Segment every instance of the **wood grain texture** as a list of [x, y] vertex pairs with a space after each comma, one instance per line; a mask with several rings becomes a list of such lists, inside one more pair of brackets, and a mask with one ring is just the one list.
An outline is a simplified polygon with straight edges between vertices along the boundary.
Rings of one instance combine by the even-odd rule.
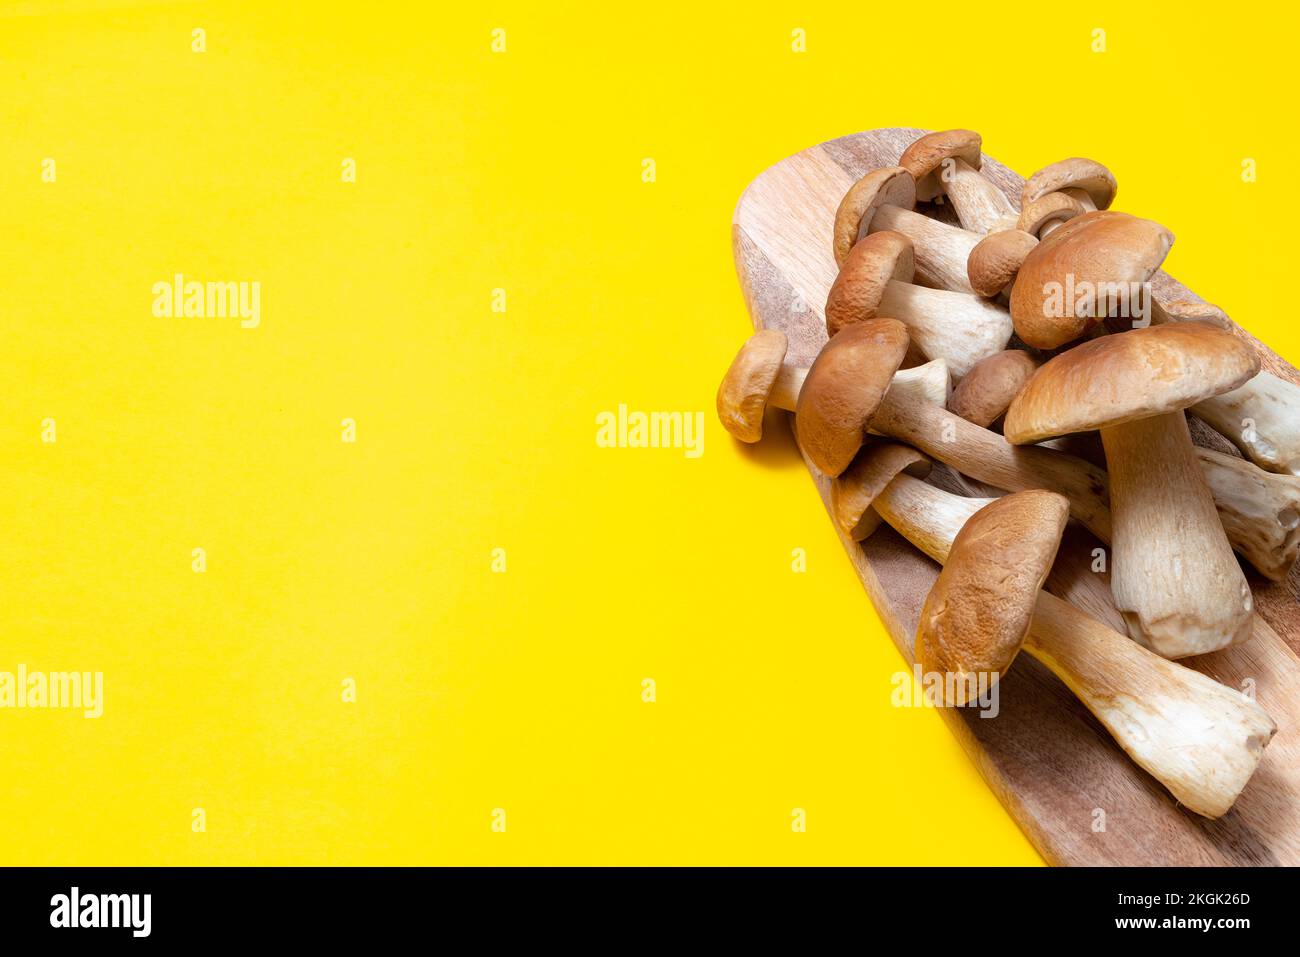
[[[1160, 784], [1134, 765], [1064, 685], [1039, 663], [1023, 655], [1002, 681], [1000, 716], [987, 720], [966, 709], [943, 709], [944, 717], [992, 789], [1049, 863], [1060, 865], [1300, 865], [1300, 611], [1300, 576], [1294, 568], [1288, 581], [1273, 584], [1247, 568], [1259, 613], [1253, 639], [1241, 645], [1184, 662], [1234, 688], [1253, 679], [1258, 700], [1279, 725], [1252, 780], [1227, 816], [1212, 822], [1179, 807]], [[850, 185], [871, 169], [895, 164], [905, 147], [926, 130], [896, 128], [859, 133], [815, 146], [775, 164], [758, 176], [742, 195], [733, 218], [733, 251], [744, 296], [755, 327], [781, 329], [789, 335], [789, 362], [808, 365], [826, 341], [823, 306], [836, 272], [830, 240], [835, 209]], [[939, 567], [885, 526], [862, 544], [840, 538], [876, 609], [910, 667], [919, 612]], [[1089, 570], [1091, 550], [1098, 544], [1086, 530], [1070, 528], [1048, 588], [1116, 627], [1108, 579]], [[983, 172], [1018, 207], [1023, 177], [985, 156]], [[1154, 281], [1155, 296], [1163, 302], [1199, 298], [1163, 272]], [[1298, 382], [1295, 368], [1241, 330], [1256, 347], [1266, 370]], [[970, 495], [970, 484], [938, 464], [930, 481], [953, 491]], [[1236, 454], [1224, 439], [1196, 422], [1192, 432], [1198, 444]], [[956, 223], [949, 207], [923, 204], [917, 209], [946, 222]], [[819, 492], [829, 508], [829, 482], [808, 465]], [[1105, 831], [1093, 830], [1096, 809], [1105, 812]]]

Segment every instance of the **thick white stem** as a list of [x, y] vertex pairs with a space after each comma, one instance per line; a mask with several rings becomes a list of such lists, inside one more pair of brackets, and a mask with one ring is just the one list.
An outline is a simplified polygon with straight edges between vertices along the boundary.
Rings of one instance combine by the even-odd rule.
[[1192, 444], [1183, 412], [1172, 412], [1100, 430], [1109, 470], [1113, 533], [1112, 589], [1133, 638], [1168, 659], [1203, 654], [1246, 639], [1251, 635], [1253, 604], [1250, 588], [1234, 556]]
[[[896, 372], [887, 393], [898, 401], [932, 405], [940, 407], [946, 405], [951, 389], [951, 381], [946, 362], [940, 358], [921, 365]], [[795, 411], [799, 393], [808, 374], [808, 368], [786, 365], [782, 366], [768, 398], [769, 405], [791, 412]]]
[[1261, 372], [1238, 389], [1198, 403], [1189, 410], [1236, 445], [1245, 456], [1267, 471], [1300, 476], [1300, 386], [1266, 372]]
[[1008, 309], [971, 294], [933, 289], [891, 279], [877, 309], [877, 315], [895, 317], [908, 326], [913, 340], [929, 358], [945, 358], [954, 377], [961, 378], [980, 360], [1005, 349], [1013, 331], [1012, 321]]
[[1008, 216], [1013, 223], [1017, 215], [1010, 202], [1002, 191], [967, 162], [954, 157], [950, 166], [946, 164], [941, 173], [945, 191], [955, 210], [963, 228], [982, 235], [1007, 224]]
[[913, 242], [916, 280], [919, 284], [936, 288], [973, 294], [968, 278], [967, 263], [971, 251], [982, 237], [978, 234], [939, 221], [930, 217], [894, 206], [881, 206], [869, 220], [869, 232], [894, 231], [908, 237]]
[[1232, 546], [1266, 577], [1279, 582], [1286, 578], [1300, 551], [1300, 477], [1267, 472], [1243, 459], [1198, 447], [1196, 453], [1214, 501], [1221, 522]]
[[[1227, 812], [1250, 778], [1277, 726], [1255, 702], [1207, 677], [1154, 654], [1056, 597], [1041, 592], [1024, 649], [1052, 670], [1107, 729], [1129, 756], [1169, 789], [1176, 799], [1197, 813], [1213, 819]], [[971, 515], [990, 500], [970, 500], [951, 495], [911, 476], [900, 475], [874, 500], [877, 512], [907, 539], [942, 565], [958, 531]]]

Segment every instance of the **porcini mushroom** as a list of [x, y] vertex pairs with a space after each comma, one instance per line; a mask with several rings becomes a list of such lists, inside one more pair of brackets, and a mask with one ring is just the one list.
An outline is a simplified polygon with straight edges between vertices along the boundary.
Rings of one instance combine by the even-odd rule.
[[1078, 338], [1092, 326], [1113, 315], [1126, 313], [1141, 319], [1150, 306], [1148, 282], [1164, 260], [1175, 237], [1158, 223], [1116, 211], [1089, 212], [1071, 219], [1040, 241], [1025, 257], [1009, 298], [1015, 331], [1026, 344], [1038, 349], [1052, 349]]
[[1022, 350], [1012, 349], [993, 354], [979, 361], [955, 388], [948, 403], [949, 410], [975, 424], [988, 429], [1005, 412], [1012, 400], [1037, 369], [1039, 364], [1030, 354]]
[[[724, 376], [717, 395], [717, 408], [719, 419], [728, 432], [740, 441], [751, 443], [761, 440], [763, 414], [768, 406], [791, 412], [796, 410], [798, 397], [809, 372], [808, 368], [792, 365], [776, 360], [776, 355], [785, 356], [787, 339], [781, 330], [760, 330], [749, 337], [738, 352]], [[946, 362], [940, 359], [911, 368], [898, 370], [889, 384], [889, 394], [904, 402], [942, 406], [947, 402], [950, 392], [950, 377]]]
[[860, 239], [850, 251], [829, 293], [825, 309], [828, 332], [831, 336], [849, 324], [884, 315], [903, 321], [926, 357], [946, 359], [954, 377], [963, 376], [978, 360], [1005, 348], [1013, 329], [1008, 311], [971, 294], [919, 287], [911, 282], [914, 275], [913, 245], [907, 237], [895, 232], [877, 232]]
[[[1300, 476], [1300, 386], [1263, 370], [1239, 389], [1202, 401], [1188, 410], [1229, 440], [1251, 461], [1268, 472]], [[1207, 303], [1183, 300], [1164, 304], [1153, 300], [1153, 323], [1202, 319], [1217, 322], [1231, 329], [1231, 321], [1219, 307]]]
[[1187, 322], [1136, 329], [1095, 339], [1062, 353], [1042, 366], [1014, 399], [1005, 417], [1004, 433], [1009, 442], [1023, 444], [1080, 431], [1100, 429], [1109, 472], [1113, 531], [1112, 589], [1133, 637], [1163, 656], [1173, 658], [1209, 652], [1249, 637], [1253, 610], [1251, 591], [1236, 561], [1191, 442], [1183, 409], [1205, 398], [1238, 387], [1258, 371], [1258, 358], [1242, 340], [1211, 323]]
[[910, 210], [914, 207], [916, 199], [916, 182], [904, 167], [896, 166], [877, 169], [866, 174], [851, 187], [840, 202], [835, 215], [833, 229], [833, 252], [837, 264], [841, 266], [855, 243], [866, 234], [877, 209], [882, 206], [889, 206]]
[[992, 298], [1010, 290], [1025, 259], [1038, 242], [1036, 237], [1020, 229], [1008, 229], [989, 233], [971, 250], [967, 263], [967, 279], [974, 292], [987, 298]]
[[1017, 223], [1017, 228], [1035, 237], [1041, 238], [1071, 219], [1088, 211], [1077, 199], [1063, 192], [1049, 192], [1023, 205]]
[[1045, 195], [1059, 191], [1075, 199], [1086, 211], [1107, 210], [1117, 194], [1117, 183], [1115, 177], [1105, 166], [1092, 160], [1081, 158], [1070, 158], [1059, 161], [1041, 169], [1029, 178], [1022, 189], [1022, 208], [1029, 206]]
[[1016, 214], [1003, 192], [980, 173], [982, 139], [975, 131], [957, 129], [926, 134], [909, 145], [900, 158], [899, 165], [907, 169], [916, 181], [917, 200], [928, 201], [946, 193], [964, 229], [983, 234], [1014, 222]]
[[930, 473], [931, 459], [909, 446], [888, 442], [878, 442], [865, 448], [846, 471], [832, 481], [830, 494], [831, 512], [843, 532], [853, 540], [860, 541], [868, 537], [879, 525], [880, 517], [871, 507], [872, 501], [901, 471], [921, 479]]
[[1041, 490], [1027, 490], [996, 499], [976, 511], [956, 534], [943, 567], [922, 608], [915, 643], [915, 654], [924, 674], [944, 674], [945, 705], [964, 706], [977, 688], [991, 688], [1011, 665], [1026, 638], [1040, 592], [1055, 558], [1069, 514], [1068, 502], [1061, 495]]
[[[1047, 446], [1059, 444], [1058, 440], [1035, 446], [1012, 446], [1002, 435], [977, 425], [944, 408], [949, 401], [949, 373], [944, 360], [934, 360], [923, 365], [897, 371], [867, 431], [892, 437], [912, 445], [979, 483], [1010, 491], [1045, 487], [1069, 498], [1074, 516], [1104, 542], [1110, 543], [1111, 519], [1108, 502], [1108, 476], [1104, 469], [1083, 457]], [[1283, 578], [1296, 558], [1290, 531], [1290, 484], [1257, 476], [1231, 485], [1225, 472], [1201, 461], [1219, 515], [1232, 547], [1270, 578]], [[750, 338], [740, 350], [719, 391], [719, 418], [730, 433], [743, 441], [758, 441], [765, 406], [793, 412], [808, 369], [783, 363], [773, 379], [760, 358], [746, 353], [772, 349], [772, 330]], [[745, 404], [744, 396], [765, 396], [764, 405]]]
[[1285, 580], [1300, 551], [1300, 477], [1267, 472], [1243, 459], [1204, 448], [1196, 448], [1195, 452], [1215, 503], [1219, 518], [1234, 548], [1265, 576], [1274, 581]]
[[839, 475], [851, 462], [863, 443], [868, 426], [907, 350], [909, 340], [906, 326], [892, 318], [873, 318], [847, 325], [831, 337], [810, 367], [796, 403], [795, 431], [800, 445], [811, 462], [824, 474], [831, 477]]
[[[1277, 726], [1253, 700], [1201, 674], [1156, 655], [1057, 597], [1040, 591], [1023, 649], [1048, 667], [1081, 701], [1134, 761], [1164, 785], [1178, 801], [1200, 815], [1215, 819], [1228, 811], [1249, 780]], [[900, 474], [874, 499], [873, 508], [906, 539], [942, 565], [949, 560], [950, 549], [961, 528], [972, 515], [995, 500], [958, 498], [908, 474]]]

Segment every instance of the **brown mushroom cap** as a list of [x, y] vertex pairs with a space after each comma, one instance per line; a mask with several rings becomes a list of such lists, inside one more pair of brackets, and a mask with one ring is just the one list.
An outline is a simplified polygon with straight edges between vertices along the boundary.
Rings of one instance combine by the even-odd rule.
[[855, 243], [865, 234], [876, 209], [883, 205], [897, 206], [909, 210], [914, 208], [916, 200], [916, 188], [914, 179], [902, 166], [874, 169], [852, 186], [841, 201], [835, 215], [833, 231], [833, 252], [837, 264], [842, 264]]
[[1186, 321], [1191, 320], [1209, 322], [1229, 330], [1234, 326], [1227, 314], [1218, 306], [1208, 303], [1190, 300], [1180, 300], [1161, 306], [1169, 318], [1176, 321]]
[[1236, 389], [1259, 372], [1259, 358], [1247, 342], [1210, 322], [1187, 321], [1145, 327], [1096, 338], [1057, 355], [1040, 368], [1012, 402], [1004, 421], [1004, 436], [1014, 444], [1033, 443], [1056, 436], [1112, 426], [1186, 408], [1205, 399]]
[[966, 704], [975, 690], [975, 676], [984, 675], [991, 687], [1012, 663], [1029, 631], [1038, 595], [1054, 561], [1069, 514], [1069, 502], [1063, 495], [1043, 490], [1027, 490], [999, 498], [977, 511], [956, 535], [947, 560], [922, 609], [915, 646], [916, 657], [924, 674], [968, 675], [971, 679], [957, 683], [943, 703], [952, 707]]
[[732, 361], [718, 389], [716, 403], [719, 418], [727, 431], [741, 442], [753, 443], [761, 440], [764, 413], [768, 399], [782, 366], [787, 350], [787, 338], [785, 333], [776, 329], [764, 329], [753, 334], [745, 343]]
[[883, 231], [866, 236], [857, 242], [850, 252], [829, 292], [825, 310], [828, 335], [833, 336], [843, 327], [873, 317], [890, 281], [912, 282], [915, 272], [913, 243], [905, 235], [891, 231]]
[[973, 289], [978, 295], [990, 298], [996, 296], [1013, 283], [1025, 259], [1038, 242], [1035, 237], [1019, 229], [1007, 229], [989, 233], [972, 249], [967, 262], [967, 275]]
[[1049, 165], [1033, 174], [1022, 189], [1022, 209], [1048, 193], [1074, 188], [1086, 191], [1098, 210], [1108, 209], [1117, 193], [1117, 183], [1113, 174], [1103, 165], [1093, 160], [1082, 158], [1068, 158]]
[[1012, 349], [996, 353], [979, 361], [955, 388], [948, 402], [949, 410], [964, 419], [986, 429], [1006, 411], [1012, 400], [1037, 370], [1038, 362], [1025, 351]]
[[[1159, 223], [1120, 212], [1096, 211], [1073, 218], [1044, 238], [1025, 258], [1012, 291], [1010, 306], [1016, 332], [1025, 343], [1038, 349], [1052, 349], [1079, 337], [1090, 327], [1105, 318], [1113, 305], [1108, 299], [1118, 289], [1127, 295], [1148, 281], [1166, 257], [1175, 237]], [[1093, 302], [1080, 295], [1088, 289], [1096, 292]]]
[[800, 445], [813, 464], [824, 474], [831, 477], [837, 476], [847, 468], [864, 442], [866, 430], [907, 350], [909, 338], [906, 326], [892, 318], [877, 318], [847, 326], [830, 339], [810, 368], [796, 403], [795, 432]]
[[916, 195], [918, 200], [926, 201], [931, 200], [944, 191], [941, 175], [941, 165], [945, 159], [956, 158], [964, 160], [977, 170], [981, 167], [981, 155], [982, 141], [981, 135], [971, 130], [956, 129], [926, 134], [909, 145], [900, 158], [899, 165], [907, 169], [916, 182]]
[[1063, 223], [1088, 211], [1077, 199], [1063, 192], [1049, 192], [1023, 206], [1017, 224], [1018, 228], [1036, 237], [1040, 235], [1045, 227], [1054, 222]]
[[831, 511], [844, 533], [857, 542], [869, 537], [880, 523], [880, 516], [871, 507], [874, 500], [895, 477], [904, 472], [921, 479], [930, 473], [931, 460], [912, 447], [892, 442], [878, 442], [865, 447], [846, 471], [831, 482]]

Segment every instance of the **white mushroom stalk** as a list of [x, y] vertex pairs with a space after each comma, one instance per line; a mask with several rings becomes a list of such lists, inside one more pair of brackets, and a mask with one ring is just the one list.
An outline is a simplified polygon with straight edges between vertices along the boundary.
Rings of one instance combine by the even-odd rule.
[[1234, 548], [1265, 576], [1275, 581], [1285, 580], [1300, 551], [1300, 477], [1266, 472], [1243, 459], [1198, 447], [1195, 453], [1215, 503], [1218, 515]]
[[[1040, 594], [1024, 648], [1060, 678], [1110, 733], [1131, 758], [1165, 786], [1178, 801], [1202, 816], [1215, 819], [1228, 811], [1249, 780], [1277, 726], [1255, 701], [1200, 674], [1156, 655], [1065, 602], [1045, 592]], [[902, 473], [875, 499], [874, 506], [881, 517], [918, 548], [942, 564], [957, 533], [968, 518], [992, 500], [960, 498]]]
[[897, 206], [883, 206], [877, 209], [867, 232], [893, 231], [908, 237], [914, 245], [916, 280], [921, 284], [935, 288], [967, 293], [974, 292], [967, 277], [967, 263], [971, 252], [981, 239], [981, 235]]
[[[1008, 492], [1040, 488], [1064, 494], [1071, 504], [1071, 514], [1105, 544], [1112, 543], [1108, 472], [1087, 460], [1047, 445], [1013, 446], [999, 433], [975, 424], [946, 409], [950, 388], [950, 373], [945, 360], [934, 361], [896, 373], [868, 428], [872, 434], [890, 436], [917, 448], [968, 478]], [[1201, 454], [1199, 459], [1230, 545], [1264, 574], [1277, 581], [1285, 577], [1297, 557], [1296, 498], [1300, 481], [1265, 473], [1237, 459], [1225, 464]], [[760, 385], [747, 385], [737, 391], [751, 401], [733, 400], [718, 412], [730, 432], [745, 441], [758, 441], [763, 409], [770, 405], [793, 413], [808, 369], [782, 362], [784, 341], [768, 378]], [[768, 330], [750, 339], [777, 337], [781, 334]], [[737, 361], [754, 347], [748, 342]], [[738, 418], [745, 419], [744, 429], [735, 425]]]
[[[1188, 410], [1237, 446], [1244, 456], [1266, 471], [1300, 476], [1300, 386], [1265, 371], [1261, 371], [1238, 389], [1204, 400]], [[1232, 322], [1221, 309], [1211, 304], [1192, 301], [1162, 302], [1152, 299], [1152, 322], [1156, 324], [1179, 321], [1211, 321], [1229, 328]]]
[[931, 200], [945, 193], [964, 228], [980, 235], [1015, 223], [1017, 214], [1003, 192], [980, 173], [982, 140], [978, 133], [967, 130], [949, 130], [924, 135], [909, 145], [900, 158], [899, 164], [910, 172], [916, 181], [916, 195], [919, 200]]
[[1238, 447], [1244, 455], [1260, 467], [1270, 472], [1300, 476], [1300, 387], [1263, 371], [1236, 390], [1203, 401], [1188, 409]]
[[915, 265], [913, 243], [904, 235], [890, 231], [872, 233], [858, 241], [848, 253], [829, 292], [825, 310], [829, 335], [845, 326], [881, 315], [896, 319], [906, 325], [912, 342], [930, 359], [945, 358], [954, 377], [960, 378], [982, 359], [1005, 349], [1012, 333], [1011, 314], [1002, 307], [971, 294], [914, 285]]
[[1235, 559], [1190, 438], [1184, 414], [1176, 411], [1100, 429], [1109, 472], [1114, 527], [1112, 589], [1133, 637], [1165, 657], [1174, 658], [1207, 653], [1247, 639], [1251, 636], [1253, 605], [1251, 590]]

